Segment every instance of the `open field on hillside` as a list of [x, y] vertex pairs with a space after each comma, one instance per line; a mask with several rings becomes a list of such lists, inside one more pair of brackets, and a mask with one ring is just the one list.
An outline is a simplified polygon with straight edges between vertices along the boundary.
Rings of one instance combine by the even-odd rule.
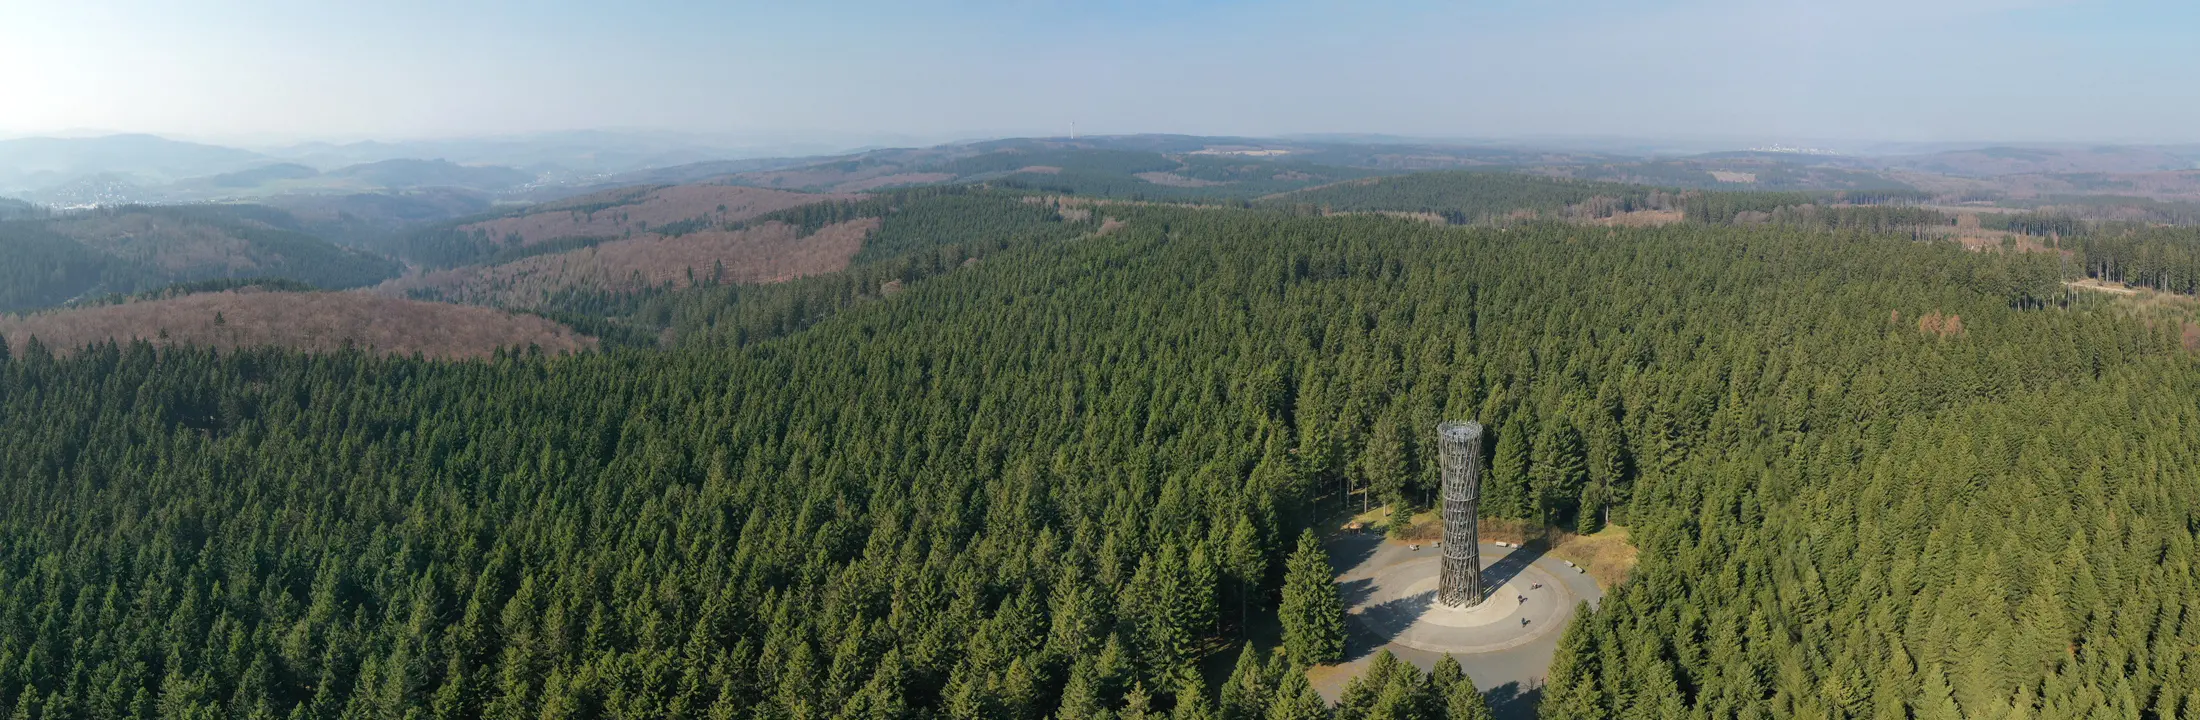
[[736, 176], [741, 183], [768, 188], [841, 188], [876, 179], [904, 175], [902, 166], [891, 164], [865, 166], [853, 169], [845, 169], [836, 164], [789, 169], [743, 173]]
[[953, 180], [956, 176], [949, 173], [925, 172], [923, 173], [906, 173], [887, 175], [842, 183], [832, 189], [839, 193], [852, 193], [895, 186], [924, 184], [942, 182]]
[[2064, 285], [2076, 289], [2095, 291], [2118, 295], [2133, 296], [2141, 294], [2141, 290], [2121, 283], [2104, 281], [2090, 278], [2074, 281], [2065, 281]]
[[385, 295], [423, 297], [506, 307], [529, 307], [562, 290], [624, 291], [669, 284], [676, 287], [715, 283], [772, 283], [844, 269], [861, 248], [864, 237], [877, 228], [879, 220], [872, 218], [830, 225], [808, 236], [798, 235], [798, 227], [773, 222], [736, 231], [711, 230], [672, 237], [644, 235], [572, 251], [532, 257], [498, 265], [466, 267], [395, 279], [376, 288]]
[[162, 344], [188, 344], [226, 348], [275, 345], [310, 351], [333, 351], [349, 346], [392, 355], [418, 354], [438, 358], [483, 358], [499, 347], [539, 346], [549, 352], [570, 352], [592, 347], [595, 341], [547, 319], [486, 308], [416, 301], [358, 292], [324, 293], [268, 292], [248, 289], [23, 316], [0, 317], [0, 335], [5, 335], [15, 351], [20, 353], [31, 338], [64, 353], [98, 341], [143, 339]]
[[1681, 210], [1639, 210], [1637, 211], [1618, 212], [1606, 217], [1593, 219], [1586, 221], [1594, 224], [1608, 226], [1645, 227], [1653, 227], [1683, 222], [1686, 218]]
[[146, 262], [165, 272], [182, 272], [196, 269], [235, 272], [255, 269], [250, 243], [210, 225], [182, 222], [176, 219], [150, 213], [97, 213], [77, 216], [53, 226], [56, 232], [79, 241], [87, 247], [119, 257]]
[[2065, 173], [2108, 174], [2133, 174], [2190, 168], [2190, 161], [2161, 148], [2096, 146], [2083, 148], [1995, 147], [1948, 151], [1922, 155], [1885, 157], [1876, 162], [1890, 168], [1958, 176], [1987, 177]]
[[517, 236], [525, 246], [562, 238], [581, 237], [614, 237], [651, 232], [672, 223], [701, 219], [713, 224], [737, 222], [775, 211], [820, 202], [859, 199], [859, 195], [801, 193], [761, 188], [720, 185], [678, 185], [646, 190], [624, 189], [590, 195], [546, 205], [523, 215], [463, 225], [461, 231], [486, 233], [490, 238], [501, 239]]
[[1204, 187], [1219, 186], [1226, 183], [1187, 177], [1169, 172], [1157, 172], [1136, 173], [1134, 177], [1154, 184], [1172, 187]]
[[2200, 200], [2200, 170], [2146, 172], [2026, 174], [1979, 178], [1904, 172], [1890, 173], [1890, 177], [1923, 190], [1946, 194], [1978, 193], [1997, 194], [2015, 199], [2104, 194], [2148, 198], [2158, 200]]

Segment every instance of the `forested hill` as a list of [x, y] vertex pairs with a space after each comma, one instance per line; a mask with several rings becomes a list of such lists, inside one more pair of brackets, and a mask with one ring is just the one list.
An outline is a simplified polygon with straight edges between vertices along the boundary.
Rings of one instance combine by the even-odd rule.
[[1495, 219], [1564, 216], [1571, 210], [1576, 215], [1679, 208], [1681, 194], [1649, 186], [1570, 180], [1504, 172], [1453, 171], [1411, 174], [1344, 182], [1261, 198], [1267, 205], [1347, 212], [1386, 211], [1437, 214], [1453, 224], [1485, 223]]
[[[1475, 417], [1493, 429], [1485, 512], [1592, 526], [1605, 505], [1640, 538], [1643, 565], [1596, 614], [1569, 631], [1543, 698], [1546, 717], [2180, 717], [2200, 687], [2192, 548], [2200, 506], [2196, 365], [2163, 325], [2062, 303], [2051, 257], [1780, 227], [1464, 229], [1376, 216], [1309, 218], [1233, 210], [1121, 206], [1113, 232], [1037, 234], [757, 342], [454, 363], [333, 355], [105, 347], [62, 361], [34, 349], [0, 366], [0, 708], [19, 717], [820, 717], [1091, 718], [1195, 706], [1194, 659], [1241, 642], [1237, 608], [1271, 606], [1291, 540], [1360, 480], [1411, 500], [1435, 478], [1421, 435], [1441, 418]], [[1250, 698], [1233, 694], [1220, 712], [1299, 718]]]
[[399, 264], [385, 258], [343, 248], [304, 232], [297, 218], [274, 208], [244, 205], [164, 206], [124, 206], [0, 221], [0, 312], [17, 312], [110, 295], [128, 295], [178, 283], [230, 278], [279, 277], [331, 289], [349, 288], [373, 283], [398, 274]]
[[1495, 171], [1449, 171], [1408, 174], [1343, 182], [1260, 198], [1260, 204], [1306, 212], [1382, 212], [1420, 214], [1455, 224], [1517, 223], [1541, 219], [1608, 220], [1631, 215], [1646, 223], [1689, 221], [1712, 223], [1814, 225], [1832, 228], [1884, 231], [1921, 226], [1955, 225], [1955, 216], [1920, 206], [1933, 200], [1934, 194], [1910, 189], [1766, 192], [1686, 190]]
[[0, 220], [9, 220], [36, 217], [42, 214], [42, 209], [28, 202], [0, 196]]

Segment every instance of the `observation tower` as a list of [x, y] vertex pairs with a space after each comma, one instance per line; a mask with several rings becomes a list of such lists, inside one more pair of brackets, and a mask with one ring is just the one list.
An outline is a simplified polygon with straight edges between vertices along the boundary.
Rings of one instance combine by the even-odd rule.
[[1447, 421], [1437, 427], [1441, 464], [1441, 510], [1443, 521], [1442, 559], [1437, 598], [1442, 605], [1458, 608], [1475, 606], [1485, 600], [1478, 534], [1479, 481], [1483, 427], [1474, 421]]

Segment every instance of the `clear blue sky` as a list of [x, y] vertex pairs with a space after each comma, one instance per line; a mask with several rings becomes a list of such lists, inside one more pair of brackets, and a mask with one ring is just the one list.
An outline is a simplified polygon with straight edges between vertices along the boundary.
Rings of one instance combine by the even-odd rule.
[[88, 128], [200, 136], [417, 137], [616, 127], [811, 138], [889, 133], [926, 137], [1050, 134], [1156, 132], [1257, 135], [1357, 131], [1449, 137], [1598, 136], [1782, 139], [2200, 141], [2200, 2], [2009, 0], [1476, 0], [1441, 2], [996, 1], [676, 2], [393, 0], [345, 3], [257, 0], [0, 0], [0, 134]]

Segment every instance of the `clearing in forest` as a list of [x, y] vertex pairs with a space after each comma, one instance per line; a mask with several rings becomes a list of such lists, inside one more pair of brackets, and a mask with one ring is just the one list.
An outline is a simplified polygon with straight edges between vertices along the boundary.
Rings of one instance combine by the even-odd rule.
[[880, 224], [877, 217], [833, 224], [804, 236], [796, 226], [772, 222], [732, 231], [710, 230], [669, 237], [648, 234], [565, 252], [531, 257], [497, 265], [460, 267], [388, 281], [375, 289], [386, 295], [521, 308], [534, 306], [565, 290], [630, 291], [649, 287], [773, 283], [845, 269], [862, 246], [864, 238]]
[[679, 185], [653, 188], [629, 188], [603, 192], [543, 205], [519, 215], [460, 226], [462, 232], [482, 233], [497, 241], [517, 236], [522, 247], [564, 238], [589, 237], [615, 237], [656, 232], [673, 223], [691, 223], [713, 227], [738, 222], [776, 211], [821, 202], [861, 199], [861, 195], [804, 193], [762, 188], [721, 185]]
[[189, 344], [227, 349], [271, 345], [316, 352], [355, 348], [388, 355], [420, 354], [431, 358], [481, 358], [499, 348], [537, 346], [555, 354], [593, 348], [595, 340], [548, 319], [491, 309], [384, 297], [364, 292], [274, 292], [246, 289], [0, 318], [0, 332], [19, 353], [33, 337], [62, 355], [96, 342], [146, 340], [162, 345]]

